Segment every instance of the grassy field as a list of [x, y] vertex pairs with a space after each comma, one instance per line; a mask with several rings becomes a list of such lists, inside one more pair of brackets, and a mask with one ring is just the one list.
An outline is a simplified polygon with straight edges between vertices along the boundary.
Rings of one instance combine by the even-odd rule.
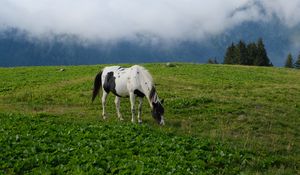
[[[84, 173], [97, 174], [201, 174], [300, 174], [300, 71], [291, 69], [258, 67], [215, 65], [178, 64], [174, 67], [168, 67], [163, 64], [144, 64], [154, 77], [159, 96], [165, 99], [165, 119], [166, 125], [162, 127], [157, 125], [150, 115], [149, 106], [145, 100], [143, 111], [143, 125], [131, 124], [129, 99], [121, 99], [121, 110], [126, 120], [122, 122], [117, 120], [112, 94], [108, 99], [107, 110], [109, 116], [108, 120], [103, 121], [101, 117], [100, 97], [91, 104], [91, 95], [94, 77], [104, 65], [82, 66], [0, 68], [0, 174], [16, 174], [31, 173], [54, 174], [80, 174]], [[59, 71], [62, 67], [66, 71]]]

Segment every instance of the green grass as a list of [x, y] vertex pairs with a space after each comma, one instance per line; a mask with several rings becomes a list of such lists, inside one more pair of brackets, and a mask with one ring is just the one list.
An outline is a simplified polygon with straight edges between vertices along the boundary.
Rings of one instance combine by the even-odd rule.
[[291, 69], [217, 65], [178, 64], [174, 67], [168, 67], [163, 64], [144, 64], [153, 76], [156, 83], [159, 96], [165, 99], [165, 118], [166, 126], [162, 127], [156, 125], [150, 114], [149, 106], [145, 100], [143, 111], [143, 126], [130, 124], [130, 105], [128, 99], [121, 99], [121, 111], [126, 119], [123, 123], [117, 120], [112, 94], [108, 99], [107, 110], [110, 119], [103, 121], [100, 116], [101, 112], [100, 99], [91, 104], [91, 94], [94, 76], [105, 65], [81, 66], [62, 66], [66, 71], [60, 72], [60, 67], [36, 67], [0, 68], [0, 172], [8, 174], [37, 173], [72, 174], [87, 173], [154, 174], [178, 173], [215, 174], [299, 174], [300, 150], [300, 71]]

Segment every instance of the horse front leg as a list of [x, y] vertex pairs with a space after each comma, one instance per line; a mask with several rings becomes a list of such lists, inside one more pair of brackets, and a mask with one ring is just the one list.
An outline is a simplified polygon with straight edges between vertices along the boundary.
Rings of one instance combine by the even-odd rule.
[[139, 97], [139, 101], [138, 112], [138, 121], [141, 125], [142, 121], [141, 116], [142, 110], [143, 98], [141, 97]]
[[133, 92], [129, 94], [130, 96], [131, 109], [132, 115], [132, 121], [131, 119], [132, 123], [135, 123], [135, 94]]
[[106, 101], [108, 94], [109, 93], [106, 93], [103, 89], [102, 102], [102, 116], [104, 120], [107, 118], [105, 110]]
[[119, 120], [123, 121], [123, 118], [120, 112], [120, 97], [116, 96], [115, 101], [116, 108], [118, 119], [119, 117]]

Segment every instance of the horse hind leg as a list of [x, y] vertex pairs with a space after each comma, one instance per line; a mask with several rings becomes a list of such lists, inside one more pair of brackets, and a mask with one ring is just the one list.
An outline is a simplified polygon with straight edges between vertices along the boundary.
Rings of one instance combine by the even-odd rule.
[[141, 116], [142, 110], [143, 98], [141, 97], [139, 97], [139, 101], [138, 112], [138, 121], [141, 125], [142, 121]]
[[108, 94], [108, 93], [103, 90], [102, 101], [102, 116], [104, 120], [107, 118], [105, 110], [106, 101]]
[[118, 119], [119, 117], [119, 120], [123, 121], [123, 118], [120, 112], [120, 97], [116, 96], [115, 101], [116, 108]]
[[131, 110], [132, 114], [132, 121], [131, 119], [132, 123], [135, 123], [135, 94], [133, 93], [128, 94], [130, 95]]

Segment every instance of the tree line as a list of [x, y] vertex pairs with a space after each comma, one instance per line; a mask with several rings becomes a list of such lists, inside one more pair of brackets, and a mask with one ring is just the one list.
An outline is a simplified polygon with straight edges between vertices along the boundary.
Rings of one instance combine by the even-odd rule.
[[300, 69], [300, 53], [298, 56], [296, 61], [294, 62], [293, 58], [291, 53], [289, 53], [286, 59], [285, 66], [287, 68], [293, 68]]
[[266, 51], [262, 38], [259, 38], [257, 42], [253, 42], [246, 44], [244, 41], [240, 40], [237, 44], [233, 43], [228, 47], [225, 55], [223, 63], [226, 64], [250, 65], [261, 66], [273, 66], [273, 64], [271, 63]]
[[[237, 44], [233, 43], [227, 48], [224, 58], [223, 64], [229, 64], [244, 65], [265, 66], [273, 66], [273, 64], [271, 63], [266, 51], [262, 38], [259, 38], [257, 42], [252, 42], [247, 44], [242, 40], [240, 40]], [[300, 69], [300, 52], [295, 62], [291, 53], [289, 53], [286, 58], [285, 64], [284, 67], [289, 68], [293, 68]], [[209, 64], [219, 64], [216, 58], [209, 58], [207, 62]]]

